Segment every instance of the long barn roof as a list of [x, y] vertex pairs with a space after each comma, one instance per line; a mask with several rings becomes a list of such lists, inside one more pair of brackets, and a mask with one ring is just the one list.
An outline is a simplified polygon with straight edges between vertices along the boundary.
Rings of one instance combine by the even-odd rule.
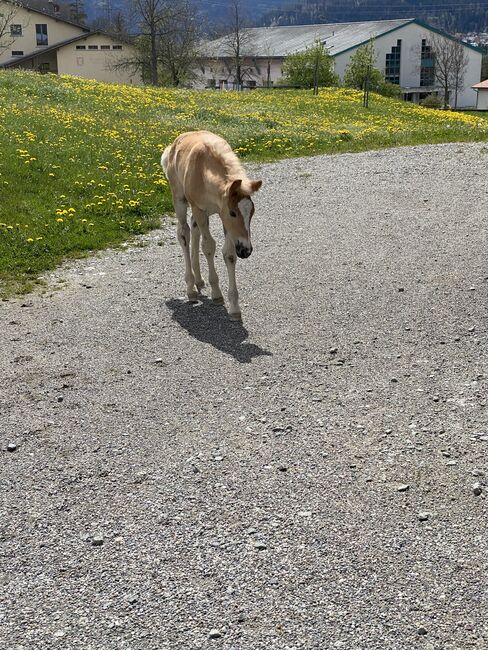
[[[413, 23], [454, 40], [452, 36], [414, 18], [406, 19], [307, 25], [263, 27], [245, 29], [242, 48], [242, 55], [253, 57], [273, 57], [282, 58], [294, 53], [302, 51], [318, 39], [324, 42], [330, 54], [334, 56], [368, 42], [372, 37], [377, 38], [401, 28], [406, 25]], [[229, 58], [228, 35], [215, 40], [205, 42], [200, 50], [203, 57], [214, 58]], [[466, 47], [480, 52], [479, 48], [463, 43]]]
[[[330, 53], [334, 55], [367, 41], [372, 37], [376, 37], [410, 23], [414, 19], [403, 19], [401, 20], [391, 20], [345, 23], [285, 26], [249, 28], [245, 30], [244, 50], [243, 54], [260, 57], [283, 57], [303, 50], [314, 43], [318, 39], [325, 41]], [[224, 36], [216, 40], [206, 42], [202, 49], [204, 55], [214, 57], [224, 57], [229, 54], [226, 49], [227, 37]]]

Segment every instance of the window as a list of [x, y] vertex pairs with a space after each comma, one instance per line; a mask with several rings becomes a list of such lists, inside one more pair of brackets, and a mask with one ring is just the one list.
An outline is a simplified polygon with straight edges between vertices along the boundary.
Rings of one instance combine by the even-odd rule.
[[39, 72], [44, 73], [45, 73], [49, 72], [50, 68], [50, 66], [49, 62], [44, 62], [39, 65]]
[[22, 36], [22, 25], [18, 24], [11, 24], [10, 27], [10, 35], [13, 36]]
[[47, 24], [36, 24], [36, 42], [37, 46], [48, 46], [48, 39]]
[[101, 45], [100, 48], [102, 50], [110, 50], [110, 45]]
[[98, 50], [98, 45], [88, 45], [88, 50]]
[[421, 49], [421, 58], [420, 81], [420, 86], [433, 86], [435, 82], [435, 61], [431, 46], [427, 45], [426, 39], [423, 39]]
[[114, 50], [123, 50], [122, 45], [113, 45], [112, 48]]
[[77, 45], [76, 48], [76, 50], [86, 50], [86, 46], [84, 45]]
[[12, 51], [12, 56], [23, 56], [24, 52], [22, 51]]
[[386, 54], [385, 69], [385, 77], [386, 81], [396, 84], [400, 85], [400, 73], [401, 51], [401, 40], [399, 39], [396, 46], [391, 47], [391, 52]]

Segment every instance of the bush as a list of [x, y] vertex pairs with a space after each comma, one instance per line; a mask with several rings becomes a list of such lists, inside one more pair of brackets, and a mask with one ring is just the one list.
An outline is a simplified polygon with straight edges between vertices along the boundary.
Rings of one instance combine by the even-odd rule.
[[428, 108], [437, 109], [443, 109], [443, 102], [441, 98], [434, 94], [430, 94], [421, 101], [420, 105]]

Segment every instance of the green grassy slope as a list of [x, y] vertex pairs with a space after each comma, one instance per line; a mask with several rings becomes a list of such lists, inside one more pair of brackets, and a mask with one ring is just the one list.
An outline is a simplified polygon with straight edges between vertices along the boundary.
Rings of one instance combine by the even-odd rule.
[[66, 258], [115, 244], [155, 227], [161, 214], [171, 208], [168, 187], [159, 164], [162, 149], [183, 131], [206, 128], [225, 136], [244, 160], [275, 160], [281, 157], [362, 150], [397, 145], [488, 139], [488, 122], [475, 116], [432, 111], [373, 95], [369, 110], [362, 108], [360, 92], [342, 89], [324, 89], [316, 99], [307, 91], [260, 91], [241, 93], [200, 92], [118, 86], [71, 78], [3, 70], [0, 80], [0, 295], [29, 288], [31, 281]]

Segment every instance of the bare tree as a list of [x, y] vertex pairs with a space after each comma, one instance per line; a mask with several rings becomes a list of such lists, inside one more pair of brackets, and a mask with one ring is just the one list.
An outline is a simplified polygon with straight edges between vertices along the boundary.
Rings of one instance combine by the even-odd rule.
[[228, 18], [222, 27], [222, 31], [226, 33], [221, 40], [222, 53], [227, 60], [227, 66], [230, 72], [234, 77], [235, 83], [238, 90], [242, 89], [244, 79], [253, 76], [254, 70], [254, 66], [250, 65], [246, 65], [245, 61], [252, 53], [253, 38], [249, 30], [249, 22], [245, 15], [245, 8], [243, 0], [229, 0]]
[[0, 12], [0, 53], [9, 48], [15, 40], [15, 35], [11, 29], [11, 25], [17, 14], [17, 8], [14, 4], [10, 6], [3, 2]]
[[459, 40], [438, 35], [432, 35], [429, 41], [433, 60], [434, 70], [434, 75], [436, 80], [442, 88], [444, 109], [449, 106], [450, 92], [454, 90], [454, 107], [457, 107], [458, 94], [463, 90], [465, 73], [468, 63], [468, 58], [466, 54], [465, 47]]
[[194, 70], [195, 62], [198, 57], [198, 44], [200, 37], [200, 28], [196, 21], [194, 8], [191, 2], [187, 0], [180, 0], [179, 6], [171, 13], [167, 15], [167, 19], [164, 26], [165, 36], [159, 39], [158, 58], [159, 65], [164, 81], [176, 87], [195, 75]]
[[[141, 33], [148, 39], [149, 51], [149, 58], [150, 82], [153, 86], [158, 84], [158, 38], [161, 32], [162, 26], [170, 9], [169, 3], [165, 0], [131, 0], [131, 9], [139, 25]], [[145, 39], [143, 39], [139, 42], [142, 44]]]
[[197, 58], [197, 43], [200, 37], [200, 32], [196, 19], [196, 13], [193, 0], [131, 0], [132, 23], [138, 25], [139, 36], [132, 40], [135, 47], [135, 54], [112, 64], [111, 69], [127, 68], [133, 71], [140, 70], [144, 79], [148, 79], [152, 85], [179, 85], [192, 76]]

